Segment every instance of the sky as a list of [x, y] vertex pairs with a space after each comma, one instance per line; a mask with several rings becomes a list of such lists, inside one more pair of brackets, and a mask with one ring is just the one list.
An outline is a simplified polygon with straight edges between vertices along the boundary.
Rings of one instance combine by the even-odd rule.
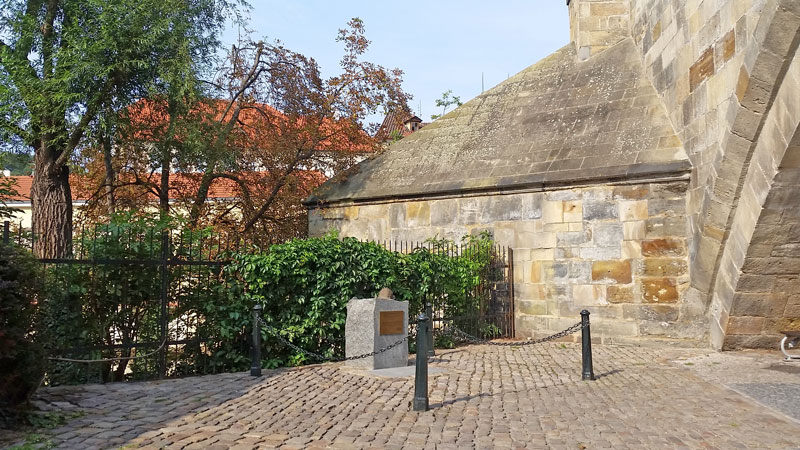
[[[449, 89], [464, 102], [481, 93], [481, 75], [486, 90], [536, 62], [569, 42], [568, 9], [564, 0], [503, 0], [495, 2], [468, 0], [437, 0], [425, 2], [403, 2], [340, 0], [251, 0], [250, 27], [255, 36], [269, 40], [279, 39], [287, 48], [318, 60], [324, 76], [336, 75], [343, 47], [334, 40], [338, 32], [353, 16], [364, 20], [367, 38], [372, 42], [364, 59], [391, 68], [399, 68], [405, 72], [403, 88], [414, 97], [409, 105], [417, 116], [428, 122], [433, 114], [441, 114], [441, 108], [435, 107], [435, 100]], [[228, 46], [236, 41], [238, 30], [229, 26], [223, 36], [223, 42]]]

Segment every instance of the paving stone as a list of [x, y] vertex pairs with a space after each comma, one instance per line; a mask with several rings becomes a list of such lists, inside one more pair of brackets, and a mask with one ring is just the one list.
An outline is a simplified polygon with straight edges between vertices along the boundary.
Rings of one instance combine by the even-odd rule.
[[[430, 366], [444, 371], [428, 380], [432, 409], [422, 413], [409, 410], [413, 392], [413, 378], [376, 377], [350, 370], [334, 363], [280, 371], [265, 371], [265, 376], [255, 379], [244, 373], [206, 376], [157, 382], [47, 388], [39, 390], [37, 401], [51, 406], [63, 400], [87, 415], [45, 433], [60, 448], [272, 448], [355, 449], [558, 448], [793, 448], [800, 433], [800, 424], [780, 412], [786, 406], [769, 402], [797, 395], [798, 375], [768, 372], [770, 384], [760, 384], [760, 377], [745, 378], [747, 359], [729, 371], [740, 393], [724, 388], [725, 381], [693, 370], [712, 365], [693, 361], [729, 361], [739, 354], [718, 354], [711, 351], [596, 345], [594, 351], [596, 382], [580, 381], [581, 347], [569, 342], [520, 347], [470, 346], [438, 351]], [[148, 400], [164, 396], [174, 400], [172, 406]], [[118, 429], [96, 425], [118, 422]], [[102, 403], [102, 411], [85, 407]], [[150, 421], [128, 418], [134, 416], [158, 419]]]

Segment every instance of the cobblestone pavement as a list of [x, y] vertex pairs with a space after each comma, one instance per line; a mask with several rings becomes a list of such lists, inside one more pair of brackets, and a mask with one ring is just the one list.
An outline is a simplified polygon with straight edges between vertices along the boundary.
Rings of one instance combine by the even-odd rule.
[[[708, 350], [656, 349], [627, 346], [594, 346], [596, 382], [580, 382], [580, 349], [578, 345], [555, 343], [526, 347], [469, 346], [439, 353], [432, 365], [446, 370], [430, 379], [431, 412], [410, 412], [414, 378], [378, 378], [334, 363], [266, 373], [256, 380], [245, 374], [231, 374], [142, 383], [98, 385], [42, 389], [38, 402], [50, 408], [83, 411], [85, 415], [49, 432], [53, 442], [64, 448], [184, 448], [189, 449], [314, 448], [459, 449], [518, 448], [591, 449], [600, 448], [671, 449], [800, 448], [800, 423], [725, 386], [711, 367], [716, 365], [718, 355]], [[759, 384], [759, 380], [739, 377], [733, 382]]]
[[743, 351], [730, 353], [709, 353], [676, 361], [687, 366], [701, 377], [714, 383], [722, 384], [761, 403], [784, 413], [800, 422], [800, 360], [785, 361], [778, 351]]

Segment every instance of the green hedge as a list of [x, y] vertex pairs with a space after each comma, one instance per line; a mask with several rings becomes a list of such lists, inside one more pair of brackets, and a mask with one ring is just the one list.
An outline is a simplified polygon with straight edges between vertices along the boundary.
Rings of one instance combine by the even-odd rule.
[[[250, 329], [250, 312], [255, 304], [262, 304], [264, 321], [284, 332], [284, 337], [304, 349], [331, 357], [344, 355], [344, 331], [347, 302], [352, 298], [374, 298], [383, 286], [392, 289], [397, 300], [409, 301], [409, 315], [414, 317], [421, 312], [426, 298], [437, 298], [446, 316], [466, 315], [477, 310], [479, 300], [472, 294], [480, 281], [481, 272], [489, 263], [492, 242], [486, 235], [468, 238], [462, 256], [449, 256], [445, 250], [453, 244], [447, 241], [431, 241], [407, 254], [390, 251], [375, 243], [361, 242], [352, 238], [339, 239], [335, 234], [320, 238], [300, 239], [271, 247], [268, 253], [237, 255], [226, 271], [229, 277], [239, 281], [243, 294], [226, 302], [210, 304], [205, 313], [208, 325], [217, 326], [223, 335], [231, 337]], [[267, 367], [304, 364], [311, 361], [283, 345], [268, 333], [263, 332], [263, 353]]]
[[41, 273], [37, 263], [30, 253], [15, 246], [0, 243], [0, 424], [18, 419], [18, 408], [24, 405], [42, 381], [44, 370], [44, 355], [35, 330], [37, 310], [36, 305], [39, 298]]

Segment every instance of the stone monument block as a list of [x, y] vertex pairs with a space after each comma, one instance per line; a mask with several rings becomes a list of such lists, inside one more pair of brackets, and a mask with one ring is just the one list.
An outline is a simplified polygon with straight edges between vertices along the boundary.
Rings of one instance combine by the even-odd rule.
[[[345, 330], [346, 345], [345, 352], [347, 357], [355, 356], [379, 350], [388, 346], [407, 336], [408, 324], [408, 302], [402, 302], [380, 297], [372, 299], [351, 299], [347, 305], [347, 316]], [[346, 362], [348, 366], [372, 369], [380, 369], [406, 366], [408, 361], [408, 343], [404, 342], [396, 347], [374, 356]]]

